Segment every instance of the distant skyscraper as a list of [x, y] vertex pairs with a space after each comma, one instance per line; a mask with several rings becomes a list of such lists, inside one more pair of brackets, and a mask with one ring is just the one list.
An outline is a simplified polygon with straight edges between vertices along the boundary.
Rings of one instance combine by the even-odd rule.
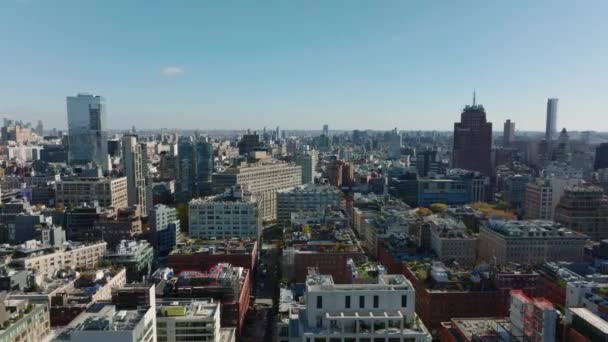
[[548, 144], [555, 139], [557, 134], [557, 114], [558, 98], [549, 98], [547, 102], [546, 126], [546, 131], [545, 138]]
[[503, 140], [503, 146], [506, 147], [510, 147], [514, 141], [515, 139], [515, 123], [509, 119], [504, 123]]
[[254, 149], [262, 146], [259, 135], [255, 131], [253, 134], [248, 131], [248, 133], [244, 135], [241, 140], [238, 144], [239, 154], [244, 155], [249, 155]]
[[402, 137], [398, 131], [396, 127], [394, 130], [388, 133], [388, 140], [387, 144], [388, 146], [387, 151], [387, 155], [388, 159], [397, 160], [401, 157]]
[[596, 149], [594, 167], [595, 170], [604, 169], [608, 168], [608, 143], [601, 143]]
[[44, 135], [44, 131], [43, 124], [41, 120], [38, 120], [36, 128], [36, 132], [39, 136], [43, 136]]
[[477, 105], [474, 96], [472, 106], [466, 106], [461, 114], [461, 121], [454, 124], [453, 150], [452, 163], [453, 167], [480, 172], [486, 175], [490, 175], [492, 170], [491, 161], [492, 131], [492, 124], [486, 121], [486, 114], [483, 105]]
[[195, 196], [196, 180], [195, 175], [196, 164], [195, 157], [195, 145], [190, 139], [185, 138], [179, 140], [178, 147], [178, 173], [176, 185], [177, 187], [176, 192], [181, 201], [186, 201]]
[[323, 124], [323, 135], [328, 136], [329, 136], [329, 127], [326, 123], [324, 126]]
[[69, 154], [68, 155], [70, 164], [85, 164], [91, 162], [98, 164], [104, 170], [108, 170], [109, 166], [107, 147], [106, 117], [105, 100], [102, 96], [95, 96], [88, 94], [80, 94], [67, 97], [68, 133]]
[[212, 178], [214, 167], [213, 145], [208, 142], [200, 141], [196, 143], [196, 186], [197, 196], [206, 196], [211, 194]]
[[142, 217], [147, 217], [148, 213], [152, 206], [152, 186], [148, 171], [148, 160], [146, 148], [146, 144], [138, 142], [137, 135], [125, 135], [122, 140], [123, 142], [123, 159], [124, 171], [127, 177], [127, 186], [128, 202], [129, 206], [139, 205], [141, 209]]

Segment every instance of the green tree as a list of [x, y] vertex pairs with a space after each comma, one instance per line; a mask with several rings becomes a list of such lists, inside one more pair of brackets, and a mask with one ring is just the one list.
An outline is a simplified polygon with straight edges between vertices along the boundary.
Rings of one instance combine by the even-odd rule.
[[180, 223], [180, 227], [183, 232], [187, 232], [188, 230], [188, 221], [189, 211], [188, 204], [186, 203], [181, 203], [183, 204], [178, 204], [176, 208], [177, 218], [179, 219]]
[[446, 204], [442, 203], [434, 203], [429, 206], [430, 210], [434, 213], [440, 213], [445, 211], [448, 207]]

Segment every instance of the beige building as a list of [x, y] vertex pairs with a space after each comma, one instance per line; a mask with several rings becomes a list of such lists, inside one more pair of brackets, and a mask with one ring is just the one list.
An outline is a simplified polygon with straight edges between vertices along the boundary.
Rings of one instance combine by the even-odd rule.
[[474, 265], [477, 257], [477, 246], [478, 242], [477, 237], [467, 231], [467, 229], [463, 222], [450, 218], [439, 217], [434, 215], [425, 219], [425, 223], [430, 224], [430, 245], [432, 249], [441, 261], [446, 262], [456, 261], [459, 263], [467, 265]]
[[6, 293], [1, 294], [0, 313], [0, 323], [2, 327], [0, 330], [0, 342], [19, 342], [44, 341], [50, 333], [50, 319], [48, 306], [44, 304], [33, 304], [28, 302], [28, 300], [18, 299], [6, 299]]
[[567, 188], [555, 211], [555, 221], [561, 223], [566, 227], [584, 234], [595, 240], [600, 240], [608, 238], [608, 198], [601, 188], [592, 186], [578, 186]]
[[260, 202], [260, 209], [263, 220], [273, 220], [277, 219], [277, 191], [290, 188], [301, 185], [302, 167], [286, 163], [274, 162], [262, 162], [253, 164], [245, 164], [231, 168], [222, 173], [213, 174], [213, 186], [216, 191], [221, 192], [235, 185], [246, 185], [253, 194]]
[[63, 250], [47, 254], [43, 251], [35, 253], [31, 253], [26, 257], [13, 260], [13, 263], [29, 271], [40, 274], [52, 275], [57, 271], [64, 268], [69, 268], [73, 269], [80, 268], [90, 269], [96, 266], [105, 253], [107, 244], [105, 242], [88, 245], [77, 245], [68, 247]]
[[560, 224], [551, 221], [541, 220], [528, 220], [524, 221], [490, 221], [487, 226], [481, 226], [479, 234], [479, 255], [482, 260], [499, 264], [513, 262], [525, 265], [533, 265], [551, 261], [582, 261], [585, 243], [588, 237], [584, 235], [566, 228]]
[[61, 203], [66, 206], [77, 206], [81, 204], [88, 203], [98, 202], [100, 206], [105, 207], [123, 208], [128, 206], [127, 181], [127, 177], [121, 177], [117, 178], [86, 178], [63, 180], [57, 182], [56, 193], [56, 203]]

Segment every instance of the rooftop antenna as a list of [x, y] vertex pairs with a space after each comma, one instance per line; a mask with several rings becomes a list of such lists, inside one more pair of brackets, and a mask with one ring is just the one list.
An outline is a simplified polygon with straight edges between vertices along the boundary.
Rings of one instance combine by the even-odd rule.
[[474, 88], [473, 97], [473, 106], [476, 106], [476, 91]]

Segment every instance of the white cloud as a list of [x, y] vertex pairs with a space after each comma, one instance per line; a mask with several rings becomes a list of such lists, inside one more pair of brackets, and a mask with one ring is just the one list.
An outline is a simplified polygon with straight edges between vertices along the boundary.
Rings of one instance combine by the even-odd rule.
[[181, 67], [173, 66], [169, 66], [162, 68], [161, 73], [166, 76], [175, 76], [180, 75], [184, 73], [184, 71]]

